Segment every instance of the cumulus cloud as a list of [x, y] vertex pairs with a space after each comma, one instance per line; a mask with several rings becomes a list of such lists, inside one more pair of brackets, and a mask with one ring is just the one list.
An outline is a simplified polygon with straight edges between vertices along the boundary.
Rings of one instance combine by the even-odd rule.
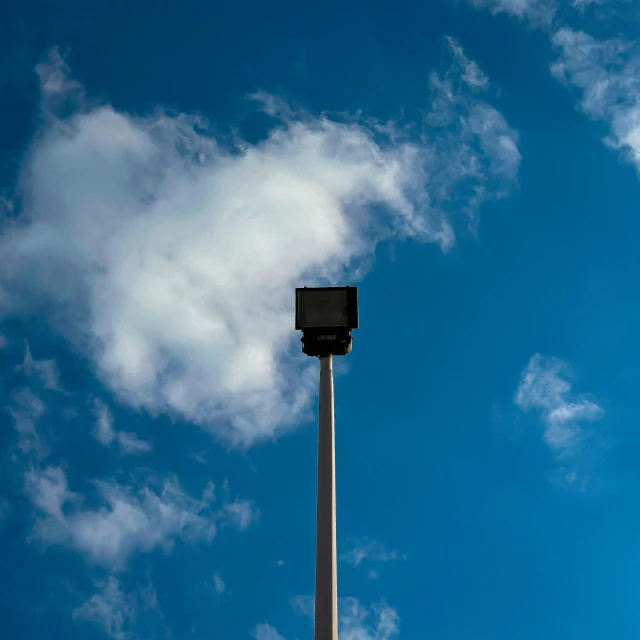
[[133, 553], [149, 553], [157, 548], [169, 551], [177, 538], [190, 542], [213, 540], [218, 526], [239, 524], [225, 512], [228, 505], [223, 505], [216, 510], [213, 505], [215, 499], [213, 486], [208, 486], [200, 500], [188, 495], [180, 486], [175, 477], [170, 477], [162, 483], [157, 482], [136, 491], [115, 482], [94, 481], [99, 502], [96, 507], [85, 506], [82, 496], [69, 490], [66, 475], [61, 467], [49, 467], [42, 470], [33, 469], [26, 474], [26, 491], [37, 513], [30, 539], [68, 547], [84, 555], [89, 562], [116, 570], [122, 570]]
[[593, 119], [608, 123], [611, 133], [604, 139], [607, 145], [619, 151], [634, 164], [640, 176], [640, 107], [637, 99], [640, 89], [640, 42], [629, 42], [616, 38], [600, 41], [583, 32], [569, 29], [561, 29], [553, 35], [553, 44], [560, 50], [560, 55], [551, 68], [552, 74], [566, 85], [580, 90], [583, 94], [578, 107]]
[[[93, 361], [97, 374], [121, 400], [152, 413], [167, 412], [203, 426], [234, 445], [247, 446], [298, 422], [308, 407], [316, 385], [315, 372], [299, 355], [299, 345], [292, 330], [294, 286], [355, 280], [363, 273], [378, 243], [390, 237], [411, 237], [449, 249], [455, 241], [451, 215], [462, 212], [475, 217], [482, 200], [504, 196], [515, 181], [519, 160], [516, 135], [498, 111], [476, 94], [488, 84], [485, 77], [455, 43], [452, 69], [431, 76], [432, 104], [418, 128], [355, 118], [335, 119], [292, 109], [275, 97], [259, 94], [253, 97], [272, 119], [272, 126], [257, 143], [216, 136], [201, 118], [157, 112], [145, 117], [131, 116], [108, 105], [90, 105], [58, 53], [38, 67], [46, 116], [23, 165], [16, 219], [6, 220], [0, 242], [0, 289], [10, 312], [46, 311], [54, 326]], [[75, 110], [59, 117], [56, 106], [63, 97], [75, 102]]]
[[122, 454], [131, 455], [142, 454], [151, 451], [153, 447], [151, 442], [140, 439], [134, 434], [130, 432], [118, 431], [113, 427], [113, 417], [108, 407], [101, 400], [95, 399], [93, 405], [96, 421], [93, 431], [93, 435], [99, 442], [105, 446], [110, 446], [116, 441]]
[[353, 538], [348, 541], [349, 547], [346, 551], [341, 554], [341, 560], [347, 563], [357, 567], [363, 563], [386, 563], [406, 559], [406, 555], [394, 549], [389, 549], [382, 543], [378, 541], [365, 538]]
[[[598, 404], [584, 396], [573, 394], [570, 379], [571, 372], [567, 363], [558, 359], [535, 354], [531, 359], [521, 375], [520, 382], [514, 398], [515, 403], [522, 411], [539, 410], [544, 426], [544, 441], [560, 460], [575, 456], [577, 447], [588, 435], [582, 426], [586, 422], [592, 422], [599, 419], [604, 415], [604, 411]], [[567, 470], [567, 480], [571, 483], [576, 480], [576, 469]]]

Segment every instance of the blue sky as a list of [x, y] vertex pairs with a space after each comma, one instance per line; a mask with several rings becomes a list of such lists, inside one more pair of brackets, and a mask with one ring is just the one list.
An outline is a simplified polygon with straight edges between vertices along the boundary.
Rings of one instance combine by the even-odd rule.
[[0, 633], [1, 637], [129, 640], [229, 638], [303, 640], [313, 636], [317, 361], [304, 357], [293, 327], [293, 290], [300, 285], [358, 284], [361, 322], [351, 355], [336, 362], [336, 392], [340, 627], [344, 640], [638, 638], [640, 577], [638, 488], [638, 261], [640, 174], [640, 12], [632, 0], [453, 0], [425, 3], [246, 4], [142, 2], [12, 3], [0, 26], [0, 544]]

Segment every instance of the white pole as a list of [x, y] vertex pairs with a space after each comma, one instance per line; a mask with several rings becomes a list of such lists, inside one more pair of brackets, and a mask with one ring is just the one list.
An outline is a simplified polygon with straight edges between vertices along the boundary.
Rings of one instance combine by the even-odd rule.
[[335, 441], [334, 398], [332, 356], [320, 357], [318, 441], [318, 475], [317, 498], [315, 611], [315, 640], [338, 640], [337, 585], [336, 503], [335, 478]]

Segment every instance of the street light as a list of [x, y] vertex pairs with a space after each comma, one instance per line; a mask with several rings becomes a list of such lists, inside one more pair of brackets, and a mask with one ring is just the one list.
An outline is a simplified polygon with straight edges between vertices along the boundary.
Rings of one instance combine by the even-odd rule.
[[306, 355], [320, 358], [318, 441], [318, 474], [317, 497], [315, 605], [314, 640], [338, 640], [336, 511], [335, 474], [335, 435], [332, 356], [350, 354], [352, 347], [351, 330], [358, 328], [358, 303], [356, 287], [330, 287], [308, 288], [296, 288], [295, 328], [302, 331], [302, 350]]

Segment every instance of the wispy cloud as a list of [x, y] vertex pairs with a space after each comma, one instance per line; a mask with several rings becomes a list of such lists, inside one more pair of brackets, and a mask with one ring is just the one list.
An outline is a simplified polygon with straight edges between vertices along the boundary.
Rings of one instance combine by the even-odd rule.
[[61, 392], [63, 390], [60, 382], [56, 362], [52, 359], [35, 360], [32, 355], [29, 344], [25, 341], [25, 352], [23, 362], [20, 368], [28, 377], [36, 378], [46, 389]]
[[105, 446], [110, 446], [116, 441], [122, 454], [133, 455], [147, 453], [151, 451], [153, 447], [152, 443], [138, 438], [134, 433], [116, 430], [113, 425], [113, 417], [108, 407], [102, 401], [95, 399], [93, 403], [93, 407], [96, 418], [96, 422], [93, 432], [94, 436], [99, 442]]
[[256, 625], [252, 633], [252, 637], [256, 640], [285, 640], [283, 636], [279, 634], [275, 628], [268, 624], [263, 623]]
[[557, 4], [555, 0], [469, 0], [473, 6], [487, 8], [493, 15], [502, 13], [522, 19], [527, 19], [533, 26], [549, 27], [552, 23], [557, 11]]
[[84, 555], [90, 563], [117, 570], [123, 569], [131, 556], [136, 553], [149, 553], [157, 548], [170, 550], [177, 538], [192, 542], [213, 540], [218, 526], [229, 524], [242, 528], [248, 524], [246, 520], [239, 522], [234, 516], [227, 513], [229, 505], [225, 503], [216, 510], [213, 505], [215, 499], [213, 486], [208, 486], [201, 499], [194, 499], [181, 488], [176, 478], [170, 477], [162, 483], [135, 490], [114, 482], [94, 481], [100, 506], [91, 508], [84, 505], [83, 497], [69, 490], [66, 475], [60, 467], [49, 467], [43, 470], [31, 470], [26, 475], [26, 491], [36, 510], [36, 517], [30, 539], [46, 543], [66, 546]]
[[[450, 248], [455, 240], [450, 216], [456, 213], [475, 216], [482, 201], [504, 195], [513, 184], [520, 160], [516, 135], [497, 110], [477, 94], [487, 80], [456, 43], [452, 70], [432, 76], [432, 103], [416, 127], [354, 118], [335, 119], [292, 109], [272, 96], [257, 94], [257, 103], [273, 117], [273, 126], [258, 143], [217, 138], [201, 118], [157, 112], [147, 117], [134, 117], [106, 105], [89, 104], [58, 53], [38, 67], [47, 115], [28, 155], [20, 182], [23, 194], [16, 223], [8, 224], [0, 241], [0, 287], [9, 309], [27, 312], [32, 301], [51, 303], [56, 329], [91, 357], [99, 377], [124, 401], [153, 413], [169, 412], [210, 429], [233, 444], [248, 445], [299, 422], [316, 390], [313, 371], [302, 371], [291, 329], [294, 285], [356, 279], [365, 269], [378, 243], [390, 237], [411, 237]], [[51, 96], [76, 103], [75, 111], [62, 119]]]
[[220, 595], [225, 593], [227, 589], [226, 590], [226, 585], [224, 581], [218, 572], [216, 572], [213, 577], [213, 583], [215, 591]]
[[365, 607], [355, 598], [342, 599], [339, 619], [340, 631], [340, 637], [344, 640], [388, 640], [399, 635], [399, 617], [397, 611], [382, 601], [369, 607]]
[[367, 538], [353, 538], [348, 541], [349, 548], [341, 554], [341, 560], [357, 567], [364, 563], [387, 563], [399, 560], [406, 560], [406, 555], [394, 549], [389, 549], [381, 542]]
[[[163, 612], [158, 601], [156, 589], [149, 578], [146, 585], [126, 589], [122, 582], [118, 577], [112, 575], [94, 582], [95, 592], [81, 605], [73, 611], [73, 620], [92, 623], [102, 630], [105, 635], [113, 640], [134, 640], [144, 637], [171, 637]], [[140, 633], [143, 627], [147, 631], [157, 628], [157, 633], [151, 636]]]
[[[604, 410], [592, 400], [583, 395], [573, 394], [570, 379], [571, 372], [567, 363], [558, 359], [535, 354], [531, 359], [521, 375], [520, 382], [514, 398], [515, 403], [522, 411], [539, 410], [544, 426], [544, 441], [560, 461], [575, 458], [577, 448], [589, 434], [583, 428], [584, 422], [592, 422], [601, 418], [604, 414]], [[566, 478], [571, 484], [577, 479], [575, 468], [567, 471]]]
[[599, 41], [584, 32], [567, 29], [561, 29], [553, 35], [552, 42], [560, 51], [559, 59], [551, 66], [551, 73], [567, 86], [574, 87], [581, 91], [580, 109], [591, 118], [605, 122], [610, 126], [610, 133], [605, 140], [606, 145], [622, 152], [624, 156], [634, 164], [640, 176], [640, 107], [638, 100], [640, 89], [640, 42], [627, 42], [619, 38]]
[[[344, 640], [389, 640], [399, 635], [399, 624], [400, 620], [397, 611], [382, 600], [368, 607], [361, 604], [358, 599], [351, 597], [339, 598], [339, 637]], [[313, 618], [314, 613], [313, 602], [313, 596], [297, 596], [290, 601], [295, 612]]]
[[49, 449], [38, 429], [38, 422], [46, 411], [46, 407], [40, 398], [30, 388], [22, 388], [13, 395], [13, 403], [5, 408], [12, 417], [14, 428], [18, 436], [18, 449], [24, 455], [32, 455], [41, 460], [49, 454]]
[[114, 640], [127, 640], [133, 637], [137, 612], [137, 605], [135, 596], [125, 593], [119, 580], [111, 575], [108, 579], [97, 583], [98, 591], [94, 594], [84, 603], [73, 611], [73, 619], [78, 620], [83, 620], [97, 625], [104, 632], [106, 636]]

